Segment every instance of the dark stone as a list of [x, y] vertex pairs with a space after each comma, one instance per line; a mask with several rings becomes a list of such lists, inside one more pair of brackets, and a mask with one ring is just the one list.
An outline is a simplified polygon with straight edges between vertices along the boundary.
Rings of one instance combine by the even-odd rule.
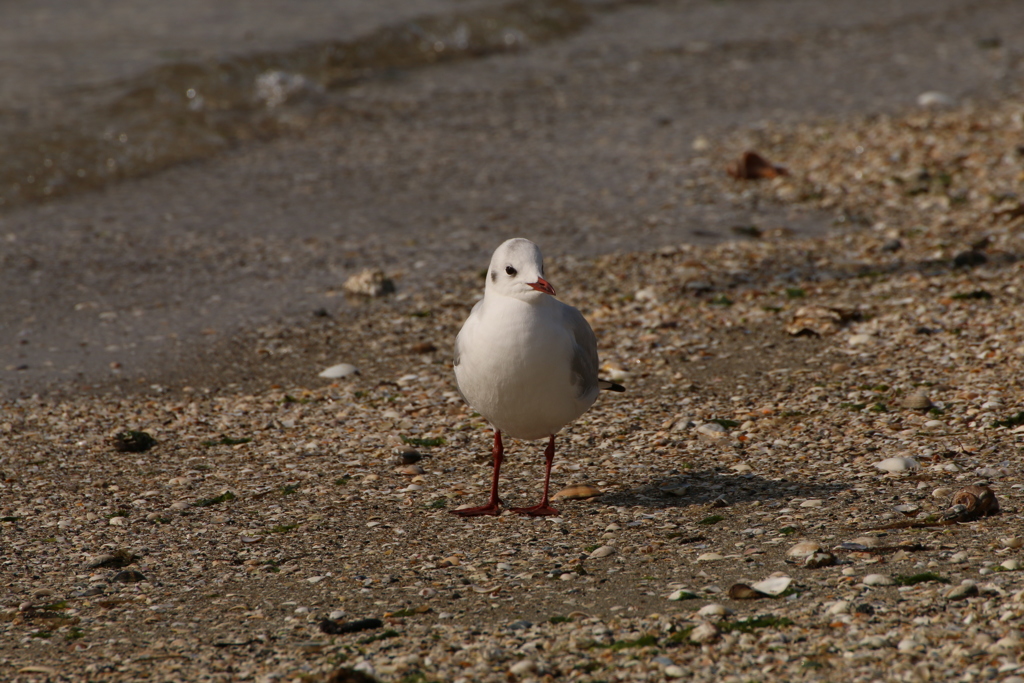
[[958, 253], [954, 258], [954, 266], [958, 268], [971, 268], [985, 264], [988, 260], [985, 254], [979, 251], [973, 250]]
[[383, 627], [383, 623], [380, 619], [372, 618], [362, 619], [354, 621], [340, 623], [334, 620], [324, 618], [319, 624], [320, 630], [325, 633], [330, 634], [344, 634], [379, 628]]
[[156, 440], [146, 432], [129, 430], [116, 434], [113, 439], [113, 445], [115, 449], [120, 452], [125, 452], [138, 453], [147, 451], [157, 444]]
[[86, 568], [92, 569], [104, 567], [107, 568], [121, 568], [129, 565], [136, 561], [138, 557], [126, 550], [120, 549], [108, 554], [101, 555], [95, 558], [90, 562], [86, 564]]
[[397, 459], [403, 465], [411, 465], [419, 462], [422, 458], [422, 454], [415, 450], [410, 449], [400, 453]]
[[866, 603], [855, 606], [854, 611], [857, 614], [862, 614], [870, 616], [875, 614], [875, 610], [872, 605]]
[[533, 626], [532, 622], [524, 620], [520, 620], [509, 624], [508, 628], [512, 630], [523, 630], [528, 629]]
[[148, 580], [142, 573], [135, 570], [124, 570], [115, 574], [109, 581], [112, 583], [133, 583], [146, 581]]
[[361, 671], [349, 668], [340, 668], [329, 674], [323, 683], [379, 683], [377, 679]]

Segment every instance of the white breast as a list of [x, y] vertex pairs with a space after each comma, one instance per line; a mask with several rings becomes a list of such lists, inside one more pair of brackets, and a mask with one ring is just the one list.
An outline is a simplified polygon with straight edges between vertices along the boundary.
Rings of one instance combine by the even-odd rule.
[[562, 304], [553, 298], [545, 298], [543, 304], [532, 304], [510, 298], [502, 298], [497, 305], [479, 306], [461, 329], [457, 343], [459, 357], [455, 372], [459, 388], [466, 400], [497, 429], [514, 438], [523, 439], [546, 438], [577, 418], [591, 406], [596, 397], [596, 390], [580, 397], [572, 377], [573, 335], [563, 323]]

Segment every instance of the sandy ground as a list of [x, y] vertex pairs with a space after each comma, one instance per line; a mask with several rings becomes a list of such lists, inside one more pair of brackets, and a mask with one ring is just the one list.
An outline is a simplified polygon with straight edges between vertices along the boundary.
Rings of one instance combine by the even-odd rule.
[[[301, 325], [269, 324], [232, 340], [237, 368], [255, 361], [280, 368], [280, 383], [263, 386], [225, 368], [227, 380], [132, 394], [19, 399], [3, 404], [0, 529], [5, 550], [0, 666], [9, 680], [298, 680], [477, 681], [835, 680], [1020, 680], [1024, 599], [1020, 528], [1024, 442], [1021, 205], [1012, 189], [1021, 180], [1021, 103], [1008, 103], [770, 130], [708, 141], [711, 158], [751, 144], [790, 173], [770, 181], [734, 181], [716, 169], [693, 188], [741, 205], [756, 201], [830, 212], [845, 222], [827, 237], [797, 240], [772, 230], [716, 246], [680, 246], [595, 257], [549, 259], [549, 279], [591, 319], [600, 340], [605, 372], [628, 385], [626, 394], [606, 397], [561, 437], [555, 488], [587, 485], [603, 494], [588, 500], [560, 500], [558, 518], [455, 519], [447, 511], [487, 495], [489, 431], [453, 390], [450, 345], [481, 282], [475, 268], [447, 271], [440, 285], [356, 305], [342, 316], [314, 318]], [[535, 444], [515, 443], [501, 485], [509, 505], [537, 497], [543, 461]], [[953, 508], [956, 493], [977, 484], [994, 492], [1000, 513], [975, 518]], [[143, 453], [117, 451], [113, 438], [124, 429], [145, 430], [157, 443]], [[361, 372], [334, 382], [313, 378], [313, 371], [344, 360]]]
[[[617, 5], [572, 38], [511, 55], [400, 74], [362, 84], [276, 141], [242, 146], [213, 160], [0, 215], [2, 397], [0, 419], [0, 679], [16, 681], [530, 681], [791, 680], [1024, 681], [1020, 512], [1024, 493], [1022, 114], [1015, 3], [877, 3], [868, 17], [808, 2], [695, 3]], [[598, 334], [604, 372], [626, 384], [560, 435], [554, 487], [592, 486], [601, 496], [558, 502], [558, 518], [455, 519], [448, 510], [484, 500], [489, 482], [489, 430], [455, 392], [450, 362], [453, 339], [481, 287], [480, 273], [493, 246], [514, 233], [538, 240], [561, 298], [583, 310]], [[544, 464], [537, 443], [512, 443], [501, 489], [510, 506], [537, 498]], [[340, 285], [363, 267], [381, 267], [396, 279], [396, 295], [346, 301]], [[745, 150], [756, 150], [789, 172], [773, 179], [735, 181], [723, 170]], [[977, 518], [955, 509], [955, 494], [974, 484], [990, 487], [1001, 511]], [[137, 453], [115, 448], [123, 430], [145, 431], [156, 444]], [[925, 90], [942, 90], [952, 102], [931, 109], [913, 106]], [[332, 382], [316, 373], [344, 361], [360, 372]]]

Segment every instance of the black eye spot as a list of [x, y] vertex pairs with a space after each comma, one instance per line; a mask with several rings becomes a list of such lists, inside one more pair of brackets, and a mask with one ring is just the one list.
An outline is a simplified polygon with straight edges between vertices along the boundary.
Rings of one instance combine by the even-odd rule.
[[505, 272], [510, 276], [514, 276], [517, 274], [517, 270], [510, 265], [505, 268]]

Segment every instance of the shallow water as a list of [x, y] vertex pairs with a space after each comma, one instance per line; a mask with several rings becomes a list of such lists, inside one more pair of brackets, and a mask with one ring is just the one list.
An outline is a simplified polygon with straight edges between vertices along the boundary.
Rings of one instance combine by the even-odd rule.
[[72, 192], [99, 188], [115, 181], [151, 173], [181, 162], [204, 159], [246, 140], [266, 140], [292, 128], [290, 110], [300, 104], [305, 113], [333, 105], [336, 91], [390, 72], [514, 51], [565, 36], [584, 27], [589, 14], [576, 0], [523, 0], [502, 5], [427, 15], [388, 24], [347, 40], [315, 40], [277, 50], [251, 45], [245, 53], [221, 54], [205, 59], [167, 60], [124, 78], [92, 84], [69, 84], [78, 96], [62, 106], [25, 117], [11, 107], [0, 120], [0, 146], [6, 151], [0, 158], [0, 207], [18, 205]]

